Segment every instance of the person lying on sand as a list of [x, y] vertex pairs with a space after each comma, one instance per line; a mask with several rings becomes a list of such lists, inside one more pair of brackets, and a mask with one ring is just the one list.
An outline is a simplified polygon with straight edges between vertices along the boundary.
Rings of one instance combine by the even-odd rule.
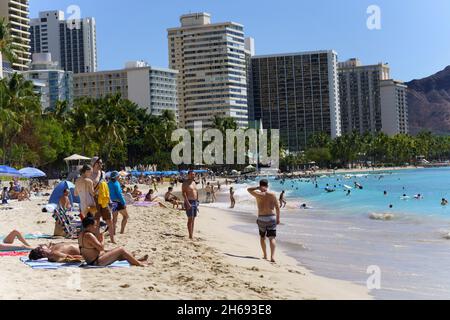
[[83, 261], [83, 258], [77, 245], [73, 244], [64, 243], [54, 244], [50, 243], [49, 245], [41, 245], [30, 252], [29, 257], [30, 260], [39, 260], [45, 258], [47, 258], [49, 262], [53, 262], [57, 263], [68, 262]]
[[128, 261], [133, 266], [138, 266], [143, 267], [148, 265], [148, 254], [140, 259], [137, 259], [122, 248], [117, 248], [110, 251], [106, 251], [102, 243], [103, 241], [102, 236], [96, 233], [97, 229], [95, 219], [89, 216], [82, 221], [84, 231], [80, 234], [78, 241], [80, 252], [88, 265], [93, 266], [108, 266], [117, 261]]
[[[32, 248], [19, 231], [15, 230], [14, 230], [10, 233], [3, 239], [3, 243], [0, 243], [0, 251], [14, 251], [27, 250], [31, 250]], [[23, 245], [14, 245], [14, 242], [17, 238]]]

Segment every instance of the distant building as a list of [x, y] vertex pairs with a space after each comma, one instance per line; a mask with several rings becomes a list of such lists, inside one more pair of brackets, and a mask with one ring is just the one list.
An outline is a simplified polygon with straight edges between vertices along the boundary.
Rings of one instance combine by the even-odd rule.
[[[374, 65], [364, 65], [357, 59], [352, 59], [338, 64], [341, 114], [343, 133], [348, 133], [357, 132], [361, 134], [369, 133], [374, 134], [380, 132], [384, 132], [390, 135], [408, 132], [408, 109], [405, 86], [402, 82], [392, 80], [390, 77], [390, 69], [389, 65], [381, 63]], [[402, 103], [396, 104], [397, 98], [397, 94]]]
[[195, 13], [181, 16], [180, 21], [182, 26], [168, 29], [169, 59], [169, 67], [178, 71], [178, 97], [180, 116], [180, 126], [193, 129], [195, 121], [202, 121], [204, 127], [211, 127], [214, 116], [234, 118], [240, 127], [248, 127], [248, 108], [246, 55], [244, 33], [244, 27], [240, 24], [232, 22], [211, 23], [211, 16], [207, 13]]
[[53, 60], [57, 62], [60, 68], [66, 71], [71, 71], [76, 74], [77, 73], [93, 72], [97, 71], [96, 23], [94, 18], [86, 18], [75, 20], [65, 20], [64, 12], [60, 11], [47, 11], [39, 13], [39, 17], [31, 20], [30, 26], [31, 38], [31, 53], [51, 53]]
[[381, 89], [382, 123], [382, 132], [390, 136], [398, 134], [409, 134], [408, 104], [407, 99], [407, 86], [403, 82], [390, 79], [391, 80], [385, 80], [381, 82]]
[[358, 59], [352, 59], [338, 64], [342, 129], [343, 133], [348, 133], [357, 132], [361, 134], [368, 133], [374, 133], [382, 131], [382, 123], [380, 85], [381, 81], [386, 80], [390, 78], [390, 67], [386, 64], [380, 63], [376, 65], [362, 65]]
[[[17, 57], [17, 61], [13, 63], [12, 68], [15, 71], [24, 71], [28, 70], [31, 61], [30, 46], [30, 34], [29, 27], [30, 23], [29, 14], [29, 0], [0, 0], [0, 18], [6, 18], [6, 22], [10, 23], [11, 29], [11, 33], [13, 40], [13, 45], [16, 47], [15, 52]], [[0, 67], [2, 64], [0, 60]]]
[[252, 61], [252, 89], [253, 101], [251, 113], [252, 117], [251, 122], [262, 122], [263, 129], [279, 129], [282, 143], [292, 152], [298, 152], [304, 150], [309, 140], [313, 134], [323, 132], [334, 138], [341, 135], [341, 123], [337, 68], [337, 53], [329, 49], [329, 51], [320, 51], [262, 56], [253, 56]]
[[169, 69], [152, 67], [143, 61], [127, 63], [125, 69], [118, 70], [79, 74], [74, 75], [74, 94], [75, 98], [87, 97], [94, 98], [98, 98], [119, 93], [124, 99], [128, 99], [143, 108], [147, 109], [150, 114], [159, 115], [165, 110], [171, 110], [178, 116], [177, 91], [177, 71]]
[[252, 58], [255, 54], [255, 42], [253, 38], [249, 37], [245, 39], [245, 53], [246, 61], [247, 95], [248, 115], [249, 123], [249, 127], [254, 127], [254, 123], [252, 123], [252, 119], [254, 119], [253, 95], [252, 84], [253, 86], [252, 67]]
[[50, 109], [55, 109], [56, 105], [58, 101], [67, 101], [70, 106], [73, 104], [73, 73], [58, 69], [58, 64], [52, 61], [51, 54], [47, 53], [45, 54], [33, 54], [33, 60], [30, 70], [23, 73], [26, 79], [33, 81], [35, 88], [41, 96], [42, 100], [42, 106], [43, 110]]

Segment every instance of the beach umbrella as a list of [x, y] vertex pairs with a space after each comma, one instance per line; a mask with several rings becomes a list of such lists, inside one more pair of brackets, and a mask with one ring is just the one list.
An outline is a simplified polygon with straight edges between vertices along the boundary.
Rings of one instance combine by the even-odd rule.
[[80, 203], [80, 200], [77, 196], [76, 198], [74, 193], [75, 189], [75, 185], [72, 183], [68, 181], [63, 181], [57, 185], [52, 194], [49, 201], [50, 204], [54, 204], [58, 205], [59, 204], [59, 200], [63, 194], [65, 189], [69, 189], [70, 190], [70, 194], [69, 196], [71, 204], [73, 205], [74, 201], [76, 203]]
[[40, 170], [35, 168], [24, 168], [20, 170], [19, 169], [19, 173], [24, 177], [29, 179], [36, 178], [46, 177], [46, 174]]
[[0, 176], [18, 177], [20, 177], [22, 176], [20, 172], [17, 170], [11, 167], [2, 165], [0, 167]]

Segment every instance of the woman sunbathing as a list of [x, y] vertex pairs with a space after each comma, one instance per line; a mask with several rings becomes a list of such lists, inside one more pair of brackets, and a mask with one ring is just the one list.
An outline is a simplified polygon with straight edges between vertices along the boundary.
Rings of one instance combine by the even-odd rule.
[[122, 248], [117, 248], [110, 251], [105, 251], [102, 241], [102, 237], [97, 234], [96, 221], [92, 217], [88, 217], [83, 220], [83, 231], [80, 235], [78, 240], [79, 244], [80, 252], [88, 265], [93, 266], [108, 266], [117, 261], [128, 261], [133, 266], [138, 266], [142, 267], [147, 265], [148, 255], [147, 255], [140, 259], [137, 259], [127, 252]]
[[[0, 243], [0, 251], [16, 251], [27, 250], [31, 250], [32, 248], [19, 231], [15, 230], [13, 230], [9, 235], [4, 238], [3, 243]], [[17, 238], [23, 245], [14, 245], [14, 242]]]
[[29, 257], [30, 260], [39, 260], [45, 258], [47, 258], [49, 262], [76, 262], [83, 261], [80, 251], [76, 244], [72, 244], [64, 243], [54, 244], [50, 243], [49, 245], [41, 245], [30, 252]]

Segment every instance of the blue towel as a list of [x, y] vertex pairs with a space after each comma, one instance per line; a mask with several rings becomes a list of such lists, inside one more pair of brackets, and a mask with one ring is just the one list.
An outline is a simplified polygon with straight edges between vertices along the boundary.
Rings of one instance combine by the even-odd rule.
[[[49, 235], [39, 234], [28, 234], [23, 237], [27, 240], [47, 239], [53, 239], [53, 236]], [[4, 240], [5, 236], [0, 236], [0, 242], [2, 242]]]
[[[36, 269], [54, 270], [62, 268], [78, 268], [80, 267], [88, 269], [95, 268], [104, 268], [106, 267], [88, 266], [84, 263], [54, 263], [50, 262], [46, 259], [36, 260], [38, 261], [32, 261], [25, 257], [20, 258], [20, 260], [31, 268]], [[131, 265], [126, 261], [120, 261], [113, 264], [105, 268], [127, 268]]]

